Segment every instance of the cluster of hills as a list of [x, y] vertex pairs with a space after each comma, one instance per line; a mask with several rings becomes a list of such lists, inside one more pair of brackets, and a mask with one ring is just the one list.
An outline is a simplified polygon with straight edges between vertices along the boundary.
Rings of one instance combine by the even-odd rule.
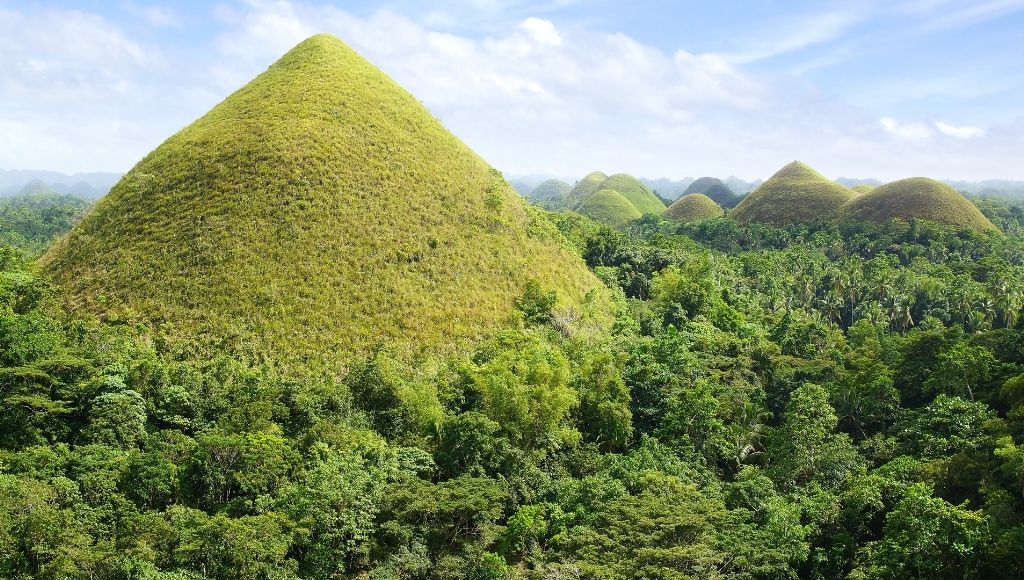
[[664, 215], [667, 219], [683, 222], [692, 222], [726, 216], [739, 221], [778, 225], [833, 220], [882, 222], [898, 219], [902, 220], [921, 219], [982, 231], [995, 229], [994, 225], [963, 195], [948, 185], [935, 180], [919, 177], [883, 184], [877, 180], [829, 179], [802, 162], [794, 161], [781, 169], [746, 196], [738, 195], [721, 180], [709, 176], [693, 180], [674, 203], [661, 198], [640, 180], [623, 174], [608, 176], [600, 172], [591, 173], [572, 185], [560, 180], [548, 180], [538, 185], [529, 195], [531, 200], [553, 210], [572, 210], [614, 227], [620, 227], [646, 214]]
[[49, 171], [17, 170], [0, 170], [0, 197], [45, 193], [53, 193], [65, 195], [72, 195], [85, 199], [96, 199], [106, 194], [121, 177], [121, 174], [99, 172], [67, 174]]
[[480, 339], [511, 316], [513, 305], [531, 282], [557, 294], [561, 306], [582, 309], [604, 296], [604, 288], [541, 212], [528, 206], [498, 173], [453, 135], [409, 93], [335, 37], [320, 34], [298, 45], [262, 74], [146, 156], [71, 231], [41, 258], [42, 267], [65, 289], [71, 310], [149, 326], [173, 348], [215, 351], [281, 364], [338, 368], [346, 359], [385, 346], [402, 352], [451, 349]]
[[573, 186], [561, 180], [548, 180], [538, 185], [531, 193], [530, 197], [548, 209], [557, 210], [572, 210], [614, 227], [618, 227], [648, 214], [660, 215], [666, 211], [666, 205], [663, 200], [637, 178], [624, 174], [608, 175], [599, 171], [595, 171], [582, 178]]

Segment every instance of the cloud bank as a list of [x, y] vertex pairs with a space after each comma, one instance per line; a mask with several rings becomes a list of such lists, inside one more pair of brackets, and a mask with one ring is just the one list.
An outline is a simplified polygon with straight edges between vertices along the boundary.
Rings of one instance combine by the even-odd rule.
[[[140, 40], [99, 16], [67, 11], [0, 12], [0, 57], [5, 73], [0, 80], [0, 131], [13, 137], [0, 144], [0, 167], [43, 167], [69, 171], [91, 169], [125, 170], [174, 130], [193, 119], [263, 69], [294, 44], [317, 32], [335, 33], [413, 93], [449, 127], [492, 164], [508, 173], [584, 174], [592, 170], [672, 177], [702, 174], [764, 177], [792, 159], [802, 159], [830, 175], [862, 175], [888, 179], [920, 174], [944, 178], [1024, 178], [1016, 158], [1024, 146], [1024, 119], [1002, 126], [978, 128], [948, 119], [879, 119], [793, 75], [757, 73], [748, 63], [820, 40], [815, 34], [734, 54], [662, 50], [630, 36], [532, 16], [479, 38], [446, 32], [386, 9], [363, 17], [332, 6], [288, 1], [252, 2], [240, 7], [219, 7], [213, 15], [224, 26], [207, 51], [171, 51], [152, 41]], [[174, 12], [151, 6], [135, 10], [154, 27], [181, 26]], [[831, 36], [857, 20], [858, 14], [843, 13], [827, 16], [822, 34]], [[72, 45], [31, 38], [41, 28], [74, 40]]]

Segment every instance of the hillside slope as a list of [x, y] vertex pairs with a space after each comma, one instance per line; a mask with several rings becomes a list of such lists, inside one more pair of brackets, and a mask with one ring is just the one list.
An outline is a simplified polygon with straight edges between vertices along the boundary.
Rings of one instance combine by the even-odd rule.
[[780, 170], [745, 198], [729, 215], [735, 219], [745, 222], [757, 222], [778, 225], [796, 222], [809, 222], [834, 218], [841, 207], [855, 195], [851, 190], [826, 178], [810, 167], [798, 161], [794, 161]]
[[703, 194], [697, 193], [684, 196], [672, 204], [666, 212], [666, 217], [684, 223], [716, 218], [724, 215], [724, 210], [714, 200]]
[[950, 186], [928, 178], [916, 177], [889, 183], [862, 194], [852, 200], [842, 208], [841, 215], [844, 220], [885, 222], [894, 219], [908, 220], [923, 219], [980, 231], [991, 231], [997, 229], [973, 204]]
[[258, 77], [150, 153], [42, 259], [42, 268], [67, 290], [69, 307], [108, 318], [145, 323], [181, 355], [200, 356], [214, 349], [281, 366], [298, 365], [338, 368], [352, 357], [389, 343], [398, 351], [448, 351], [481, 338], [510, 315], [515, 300], [530, 280], [559, 293], [564, 305], [604, 296], [601, 285], [542, 215], [529, 208], [501, 176], [442, 126], [416, 99], [337, 38], [320, 34], [301, 43]]
[[600, 222], [613, 227], [619, 227], [643, 216], [630, 201], [618, 191], [603, 189], [589, 196], [577, 209], [577, 213], [588, 216]]

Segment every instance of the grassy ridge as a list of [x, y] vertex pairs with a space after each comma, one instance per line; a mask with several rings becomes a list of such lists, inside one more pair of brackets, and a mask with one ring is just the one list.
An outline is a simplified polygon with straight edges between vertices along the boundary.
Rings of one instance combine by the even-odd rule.
[[618, 191], [603, 189], [591, 195], [577, 208], [577, 212], [613, 227], [620, 227], [633, 220], [640, 218], [643, 214], [624, 196]]
[[745, 222], [757, 222], [778, 225], [799, 222], [808, 222], [833, 218], [841, 206], [855, 195], [851, 190], [823, 176], [808, 166], [798, 161], [794, 161], [780, 170], [743, 200], [730, 214], [735, 219]]
[[571, 192], [574, 187], [558, 179], [550, 179], [539, 184], [530, 194], [529, 198], [534, 201], [555, 201], [559, 202], [565, 199]]
[[923, 219], [980, 231], [989, 231], [997, 229], [973, 204], [950, 186], [928, 178], [916, 177], [889, 183], [862, 194], [852, 200], [841, 209], [840, 216], [846, 220], [884, 222], [894, 219]]
[[714, 200], [703, 194], [698, 193], [686, 195], [674, 202], [667, 210], [666, 215], [668, 218], [685, 223], [705, 220], [720, 217], [724, 215], [724, 210]]
[[452, 135], [411, 95], [335, 37], [319, 35], [301, 43], [261, 75], [149, 154], [42, 259], [43, 268], [68, 290], [70, 307], [111, 318], [146, 323], [182, 354], [198, 356], [214, 348], [282, 365], [339, 366], [353, 354], [365, 353], [381, 343], [393, 343], [398, 350], [448, 350], [481, 338], [510, 314], [513, 303], [530, 279], [558, 292], [564, 306], [603, 296], [602, 286], [540, 213], [528, 207], [497, 172]]

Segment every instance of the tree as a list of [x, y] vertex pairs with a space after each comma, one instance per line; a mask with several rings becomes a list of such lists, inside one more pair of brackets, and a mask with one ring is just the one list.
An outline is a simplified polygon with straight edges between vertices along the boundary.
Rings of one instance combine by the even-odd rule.
[[835, 488], [862, 467], [863, 460], [859, 457], [847, 434], [835, 432], [838, 422], [838, 418], [828, 400], [828, 394], [822, 386], [811, 383], [805, 383], [794, 391], [786, 409], [781, 426], [772, 432], [768, 445], [770, 471], [781, 489], [790, 489], [794, 486], [802, 486], [814, 481], [828, 488]]
[[924, 484], [915, 484], [908, 489], [906, 495], [885, 518], [883, 537], [880, 541], [870, 544], [865, 552], [867, 564], [858, 571], [857, 577], [884, 578], [941, 578], [956, 579], [969, 577], [977, 565], [977, 558], [986, 538], [986, 520], [982, 514], [968, 510], [965, 506], [955, 506], [942, 499], [933, 497], [929, 488]]
[[92, 407], [89, 413], [89, 423], [85, 430], [85, 436], [91, 441], [122, 448], [136, 447], [146, 436], [146, 402], [140, 394], [130, 389], [118, 392], [104, 393], [96, 397], [92, 402]]

